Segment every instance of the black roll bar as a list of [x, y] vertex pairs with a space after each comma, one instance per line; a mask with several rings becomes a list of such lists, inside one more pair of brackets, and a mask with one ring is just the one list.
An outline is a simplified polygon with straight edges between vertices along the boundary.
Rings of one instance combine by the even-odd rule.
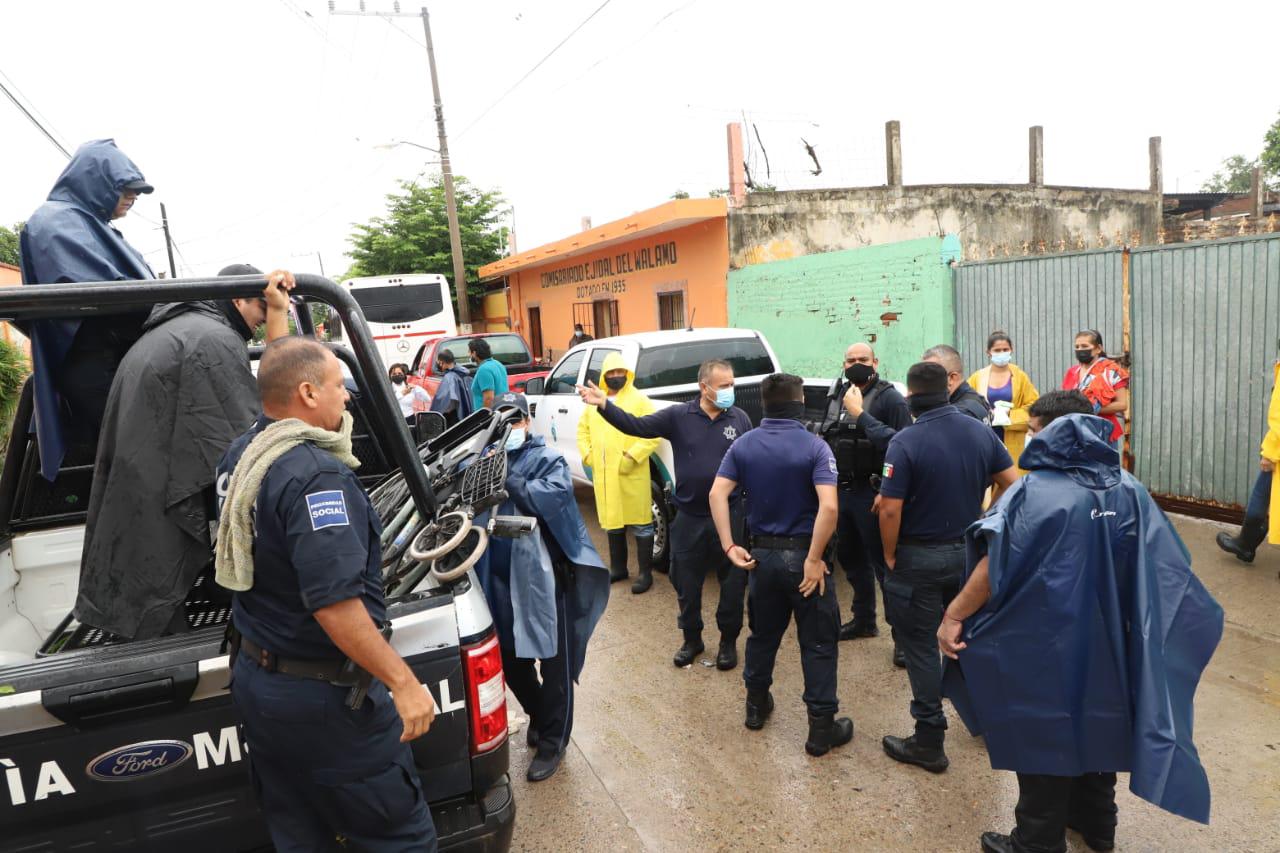
[[[56, 318], [72, 319], [124, 312], [155, 304], [215, 299], [254, 298], [263, 294], [265, 276], [246, 276], [33, 285], [0, 289], [0, 319], [19, 321]], [[394, 463], [400, 468], [421, 518], [435, 518], [437, 503], [405, 421], [387, 383], [377, 381], [384, 371], [362, 312], [349, 290], [320, 275], [295, 274], [297, 285], [294, 294], [319, 301], [334, 308], [347, 332], [346, 342], [360, 366], [369, 398], [374, 427], [384, 439]], [[310, 317], [305, 304], [299, 310], [300, 328], [311, 329]]]

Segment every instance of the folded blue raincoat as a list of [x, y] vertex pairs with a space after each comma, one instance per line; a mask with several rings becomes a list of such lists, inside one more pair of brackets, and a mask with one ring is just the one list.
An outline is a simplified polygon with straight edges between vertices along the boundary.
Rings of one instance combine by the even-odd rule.
[[546, 659], [557, 655], [560, 632], [557, 617], [553, 560], [563, 559], [572, 569], [573, 580], [565, 585], [569, 670], [576, 682], [585, 662], [587, 643], [607, 604], [609, 593], [608, 572], [593, 545], [577, 505], [566, 461], [560, 453], [546, 446], [542, 436], [530, 436], [521, 448], [509, 453], [506, 489], [511, 498], [498, 509], [498, 514], [536, 516], [539, 530], [532, 535], [514, 539], [493, 538], [476, 568], [493, 615], [501, 645], [521, 658]]
[[[151, 279], [155, 277], [144, 259], [109, 222], [125, 184], [144, 180], [142, 173], [111, 139], [90, 141], [79, 147], [52, 189], [46, 202], [29, 217], [20, 234], [20, 263], [24, 285], [58, 283]], [[54, 381], [80, 326], [80, 320], [50, 320], [32, 322], [28, 331], [32, 345], [36, 429], [38, 433], [42, 476], [53, 481], [65, 452], [59, 400]], [[136, 326], [131, 337], [139, 337], [148, 309], [123, 320]]]
[[1108, 440], [1112, 425], [1095, 416], [1073, 415], [1058, 419], [1027, 443], [1020, 464], [1029, 471], [967, 534], [969, 572], [987, 554], [991, 592], [988, 603], [965, 622], [959, 662], [949, 660], [943, 689], [972, 733], [985, 736], [992, 768], [1035, 774], [1074, 776], [1089, 772], [1130, 772], [1130, 791], [1169, 812], [1208, 823], [1210, 787], [1192, 739], [1193, 693], [1223, 631], [1223, 611], [1192, 572], [1189, 554], [1173, 526], [1140, 483], [1120, 468], [1118, 455]]

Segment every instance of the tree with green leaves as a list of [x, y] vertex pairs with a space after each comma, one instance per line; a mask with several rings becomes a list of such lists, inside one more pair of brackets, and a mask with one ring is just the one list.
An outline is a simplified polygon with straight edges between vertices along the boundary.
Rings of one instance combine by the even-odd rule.
[[29, 361], [21, 348], [0, 338], [0, 468], [2, 468], [20, 393], [30, 371]]
[[[401, 181], [401, 192], [387, 195], [387, 214], [358, 225], [349, 240], [353, 247], [349, 254], [355, 263], [342, 278], [400, 274], [441, 274], [452, 281], [453, 268], [444, 190], [442, 179], [438, 174], [429, 185]], [[479, 281], [478, 268], [502, 258], [507, 238], [507, 228], [500, 223], [507, 213], [506, 201], [499, 192], [476, 189], [463, 177], [455, 176], [455, 194], [467, 282], [467, 292], [472, 303], [478, 306], [484, 291]]]
[[1204, 183], [1201, 188], [1204, 192], [1219, 192], [1246, 193], [1252, 189], [1252, 174], [1254, 168], [1261, 167], [1264, 189], [1272, 190], [1280, 188], [1280, 118], [1277, 119], [1264, 134], [1264, 148], [1259, 157], [1251, 159], [1242, 155], [1234, 155], [1224, 160], [1220, 169], [1212, 174]]
[[18, 233], [24, 223], [16, 223], [12, 229], [0, 226], [0, 262], [14, 266], [20, 266], [19, 240]]

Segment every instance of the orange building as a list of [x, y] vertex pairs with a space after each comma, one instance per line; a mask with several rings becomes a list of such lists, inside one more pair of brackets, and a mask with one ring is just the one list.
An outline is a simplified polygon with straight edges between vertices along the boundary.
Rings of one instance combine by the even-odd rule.
[[[9, 343], [18, 345], [30, 355], [30, 345], [28, 339], [19, 332], [8, 322], [0, 322], [0, 338]], [[21, 286], [21, 272], [19, 267], [4, 263], [0, 263], [0, 287]]]
[[512, 330], [522, 333], [537, 356], [555, 357], [564, 352], [578, 322], [595, 338], [657, 330], [684, 328], [693, 322], [706, 327], [727, 326], [727, 284], [728, 262], [727, 202], [723, 199], [677, 199], [480, 268], [481, 280], [505, 279]]

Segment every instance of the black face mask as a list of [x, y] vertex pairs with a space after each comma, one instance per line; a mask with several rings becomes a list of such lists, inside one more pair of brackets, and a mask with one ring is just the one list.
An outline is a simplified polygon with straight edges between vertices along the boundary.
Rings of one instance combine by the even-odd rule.
[[396, 385], [400, 385], [404, 384], [406, 380], [404, 374], [396, 374], [391, 376], [391, 382]]
[[860, 363], [855, 363], [847, 368], [844, 373], [845, 378], [852, 383], [860, 387], [864, 387], [870, 382], [877, 377], [876, 371], [872, 366]]
[[627, 380], [627, 376], [623, 376], [619, 377], [605, 377], [605, 383], [608, 388], [615, 393], [620, 391], [626, 384]]
[[763, 414], [765, 418], [774, 419], [789, 419], [798, 420], [802, 419], [805, 413], [805, 405], [803, 401], [789, 401], [784, 403], [763, 407]]
[[1094, 355], [1092, 350], [1074, 350], [1075, 356], [1078, 362], [1082, 364], [1088, 364], [1094, 360]]
[[907, 402], [913, 416], [918, 417], [927, 412], [940, 407], [949, 403], [949, 395], [944, 391], [942, 392], [920, 393], [913, 393], [907, 397]]

